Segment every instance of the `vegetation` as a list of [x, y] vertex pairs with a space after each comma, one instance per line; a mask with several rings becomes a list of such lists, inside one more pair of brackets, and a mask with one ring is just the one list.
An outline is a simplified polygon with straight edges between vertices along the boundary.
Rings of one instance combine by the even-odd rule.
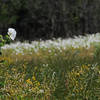
[[37, 39], [41, 39], [39, 38], [45, 39], [55, 37], [67, 37], [75, 35], [80, 35], [80, 34], [84, 35], [88, 33], [93, 33], [100, 32], [100, 22], [99, 24], [100, 18], [100, 8], [99, 10], [100, 1], [98, 0], [27, 0], [0, 0], [0, 34], [1, 34], [5, 35], [6, 31], [7, 31], [8, 27], [12, 27], [16, 29], [19, 34], [17, 35], [18, 39], [22, 40], [25, 39], [30, 40]]
[[[45, 48], [45, 46], [40, 48], [41, 42], [44, 42], [42, 41], [41, 40], [40, 45], [38, 43], [38, 46], [31, 49], [25, 44], [28, 48], [24, 49], [26, 48], [21, 49], [20, 47], [21, 43], [18, 47], [18, 44], [16, 49], [20, 49], [15, 51], [14, 50], [13, 45], [12, 48], [10, 48], [2, 49], [2, 54], [0, 57], [0, 99], [3, 100], [17, 100], [67, 100], [99, 100], [100, 98], [100, 51], [100, 42], [93, 42], [90, 46], [89, 48], [83, 47], [73, 47], [71, 46], [64, 49], [62, 46], [61, 48], [50, 46], [52, 47]], [[39, 48], [38, 51], [35, 51], [36, 48]], [[73, 45], [78, 45], [78, 41], [77, 43]], [[45, 45], [49, 44], [50, 40], [49, 42]], [[54, 41], [51, 42], [55, 43]], [[88, 42], [85, 43], [88, 44]]]

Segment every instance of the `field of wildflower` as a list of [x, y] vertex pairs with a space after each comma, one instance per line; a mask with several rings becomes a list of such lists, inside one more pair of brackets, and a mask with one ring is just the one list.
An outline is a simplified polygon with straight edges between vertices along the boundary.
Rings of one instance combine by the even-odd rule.
[[34, 41], [30, 43], [26, 41], [22, 43], [20, 42], [16, 42], [10, 43], [8, 46], [7, 44], [1, 47], [2, 55], [0, 55], [0, 100], [100, 100], [100, 33], [99, 33], [91, 35], [74, 37], [75, 38], [61, 39], [62, 38], [57, 39], [42, 41], [43, 40], [38, 41]]

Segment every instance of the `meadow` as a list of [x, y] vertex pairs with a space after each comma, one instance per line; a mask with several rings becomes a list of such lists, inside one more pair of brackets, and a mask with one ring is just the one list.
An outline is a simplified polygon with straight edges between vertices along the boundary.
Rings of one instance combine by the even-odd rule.
[[96, 33], [96, 34], [74, 37], [75, 38], [61, 39], [61, 38], [43, 41], [43, 40], [38, 41], [34, 41], [30, 43], [26, 41], [22, 43], [20, 42], [11, 43], [10, 45], [6, 45], [2, 47], [2, 54], [0, 57], [0, 100], [100, 100], [100, 33]]

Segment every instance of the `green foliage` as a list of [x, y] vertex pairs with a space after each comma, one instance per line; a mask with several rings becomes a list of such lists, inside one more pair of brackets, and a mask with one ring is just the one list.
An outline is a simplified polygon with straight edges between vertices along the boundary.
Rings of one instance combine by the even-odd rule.
[[45, 39], [55, 37], [68, 37], [70, 36], [83, 34], [84, 35], [87, 33], [95, 33], [100, 31], [99, 26], [100, 26], [99, 22], [100, 18], [100, 8], [99, 10], [100, 1], [98, 0], [74, 0], [60, 0], [56, 1], [50, 0], [43, 1], [45, 0], [27, 0], [29, 1], [23, 0], [4, 0], [6, 1], [1, 0], [0, 3], [0, 17], [1, 29], [4, 28], [8, 29], [7, 28], [11, 26], [17, 27], [15, 28], [18, 29], [19, 33], [19, 38], [24, 39], [32, 40], [34, 37], [34, 39], [41, 38]]
[[2, 35], [0, 35], [0, 47], [4, 45], [5, 42]]
[[[32, 100], [60, 100], [84, 100], [82, 99], [89, 100], [99, 100], [100, 96], [100, 69], [99, 56], [95, 54], [95, 51], [97, 49], [92, 47], [88, 49], [82, 48], [76, 48], [78, 49], [70, 48], [65, 50], [61, 49], [62, 51], [61, 53], [58, 49], [50, 47], [51, 52], [48, 53], [48, 49], [43, 48], [39, 50], [40, 51], [34, 53], [33, 51], [30, 55], [30, 51], [24, 51], [24, 55], [20, 54], [20, 53], [16, 55], [15, 53], [12, 53], [13, 49], [5, 50], [0, 58], [0, 61], [4, 60], [4, 62], [0, 64], [0, 92], [0, 98], [3, 99], [7, 98], [8, 100], [12, 99], [25, 100], [29, 99]], [[95, 58], [94, 59], [94, 55], [95, 55]], [[93, 53], [93, 55], [90, 54]]]
[[[11, 41], [10, 37], [7, 35], [6, 35], [4, 39], [2, 35], [0, 35], [0, 56], [2, 54], [1, 51], [1, 47], [5, 45], [5, 44], [9, 44]], [[0, 62], [2, 62], [1, 60]]]
[[6, 44], [10, 44], [11, 40], [12, 41], [10, 37], [7, 35], [5, 37], [5, 42]]
[[16, 24], [16, 22], [18, 18], [18, 17], [17, 13], [20, 8], [21, 10], [21, 5], [23, 5], [19, 2], [22, 0], [17, 0], [13, 1], [15, 0], [11, 0], [8, 2], [5, 1], [4, 3], [2, 0], [0, 2], [2, 5], [0, 5], [0, 13], [1, 11], [0, 16], [0, 21], [2, 24], [3, 25], [7, 24], [6, 25]]
[[68, 84], [69, 82], [68, 91], [69, 91], [67, 99], [68, 99], [72, 100], [73, 98], [77, 100], [82, 100], [84, 99], [89, 100], [87, 99], [96, 100], [94, 99], [98, 100], [99, 99], [95, 92], [98, 87], [98, 82], [97, 80], [99, 75], [98, 66], [92, 65], [94, 66], [88, 65], [81, 65], [83, 66], [79, 66], [77, 69], [73, 69], [68, 75]]
[[[98, 61], [100, 61], [100, 48], [99, 44], [100, 46], [100, 42], [98, 45], [95, 45], [95, 50], [94, 54], [94, 58], [96, 61], [98, 57]], [[99, 62], [99, 64], [100, 64], [100, 63]]]

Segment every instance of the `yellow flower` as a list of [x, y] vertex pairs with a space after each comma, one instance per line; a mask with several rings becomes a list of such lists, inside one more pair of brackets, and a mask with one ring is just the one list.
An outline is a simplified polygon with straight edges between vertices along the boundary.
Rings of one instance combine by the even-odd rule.
[[79, 76], [81, 74], [77, 72], [76, 75], [77, 76]]
[[82, 86], [80, 89], [81, 90], [83, 90]]
[[88, 66], [84, 65], [83, 64], [83, 69], [89, 70]]
[[29, 79], [25, 81], [29, 84], [32, 84], [31, 80]]
[[88, 67], [92, 66], [90, 65], [92, 64], [88, 64]]
[[77, 90], [76, 88], [76, 92], [79, 92], [78, 88]]
[[78, 72], [81, 74], [84, 72], [81, 70]]
[[39, 87], [40, 85], [39, 81], [38, 83], [37, 83]]
[[35, 76], [33, 76], [32, 79], [35, 80], [36, 80]]

